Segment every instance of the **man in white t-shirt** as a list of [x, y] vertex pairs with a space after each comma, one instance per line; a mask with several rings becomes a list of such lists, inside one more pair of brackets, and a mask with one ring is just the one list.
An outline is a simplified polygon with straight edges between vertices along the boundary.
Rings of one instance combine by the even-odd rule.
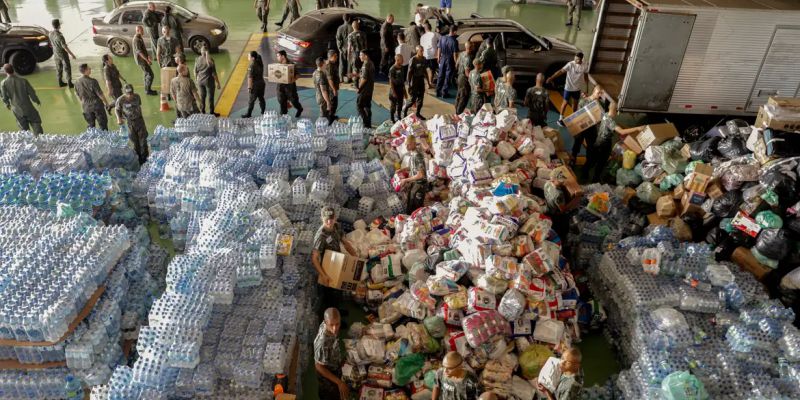
[[407, 76], [408, 71], [408, 67], [411, 59], [414, 55], [414, 49], [411, 45], [407, 43], [405, 33], [401, 31], [399, 32], [397, 37], [398, 41], [398, 45], [395, 50], [395, 54], [403, 56], [403, 77]]
[[[436, 18], [440, 26], [443, 25], [454, 25], [455, 23], [453, 18], [449, 13], [449, 8], [439, 8], [432, 6], [428, 6], [418, 3], [415, 8], [414, 21], [418, 26], [422, 26], [422, 24], [432, 18]], [[451, 1], [449, 1], [446, 5], [451, 5]]]
[[[568, 63], [561, 69], [547, 79], [546, 83], [550, 83], [555, 79], [562, 75], [566, 74], [566, 81], [563, 94], [564, 100], [560, 108], [560, 114], [558, 122], [559, 126], [564, 126], [563, 123], [564, 112], [569, 102], [574, 112], [582, 93], [588, 85], [588, 75], [586, 65], [583, 61], [584, 56], [582, 52], [578, 52], [575, 56], [574, 60]], [[583, 85], [580, 84], [583, 80]]]
[[425, 33], [420, 37], [420, 44], [423, 48], [423, 53], [426, 61], [428, 80], [428, 87], [433, 89], [433, 76], [438, 68], [438, 64], [436, 56], [437, 49], [440, 37], [439, 33], [432, 30], [431, 24], [426, 20], [423, 24]]

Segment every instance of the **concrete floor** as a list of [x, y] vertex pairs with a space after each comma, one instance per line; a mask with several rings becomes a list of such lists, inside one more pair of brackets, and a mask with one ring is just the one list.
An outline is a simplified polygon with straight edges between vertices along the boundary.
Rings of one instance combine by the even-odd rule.
[[[40, 25], [50, 30], [52, 18], [61, 18], [65, 37], [78, 60], [72, 61], [74, 78], [78, 77], [77, 65], [87, 62], [93, 69], [94, 78], [101, 77], [100, 58], [108, 50], [93, 44], [91, 34], [91, 18], [103, 15], [113, 8], [113, 0], [10, 0], [12, 20], [19, 23]], [[591, 10], [583, 10], [584, 31], [564, 27], [565, 12], [563, 7], [537, 4], [515, 5], [509, 0], [455, 0], [453, 12], [456, 18], [466, 18], [473, 12], [485, 16], [504, 17], [516, 20], [537, 33], [566, 40], [585, 50], [590, 48], [595, 17]], [[257, 31], [260, 24], [255, 15], [251, 0], [179, 0], [175, 2], [195, 12], [217, 16], [227, 22], [230, 32], [227, 41], [214, 56], [223, 87], [226, 85], [252, 33]], [[42, 102], [41, 111], [45, 133], [75, 133], [85, 131], [85, 123], [81, 115], [79, 102], [73, 91], [57, 87], [53, 59], [39, 65], [37, 71], [27, 77], [36, 90]], [[399, 22], [410, 21], [416, 0], [397, 0], [389, 1], [361, 0], [358, 8], [374, 15], [394, 14]], [[174, 112], [160, 112], [158, 97], [143, 96], [143, 109], [148, 128], [152, 131], [159, 124], [170, 125], [174, 117]], [[137, 91], [143, 91], [141, 72], [130, 57], [115, 60], [122, 75], [136, 87]], [[0, 132], [18, 130], [11, 112], [2, 107], [0, 111]], [[270, 28], [280, 16], [284, 0], [273, 0], [273, 9], [270, 15]], [[305, 96], [303, 102], [307, 110], [315, 109], [313, 96]], [[303, 10], [312, 10], [315, 5], [314, 0], [301, 0]], [[380, 110], [374, 110], [376, 125], [380, 122], [377, 117], [387, 114]], [[376, 106], [383, 106], [384, 99], [378, 99], [380, 91], [376, 90]], [[355, 114], [354, 110], [340, 110], [339, 116]], [[195, 56], [189, 53], [188, 62], [192, 66]], [[109, 129], [118, 129], [112, 117]], [[426, 104], [434, 105], [435, 101], [426, 99]], [[233, 109], [231, 115], [236, 116], [238, 109]], [[274, 103], [269, 103], [268, 108], [274, 107]], [[238, 87], [233, 89], [234, 93], [239, 92]], [[430, 4], [436, 1], [423, 1]]]

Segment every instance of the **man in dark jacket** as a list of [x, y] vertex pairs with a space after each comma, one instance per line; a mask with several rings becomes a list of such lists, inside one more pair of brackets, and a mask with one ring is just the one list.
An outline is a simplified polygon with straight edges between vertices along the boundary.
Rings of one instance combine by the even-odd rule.
[[394, 16], [390, 13], [381, 27], [381, 53], [380, 72], [385, 75], [388, 73], [388, 69], [393, 62], [395, 50], [397, 46], [397, 41], [394, 35], [393, 28]]
[[416, 48], [416, 56], [411, 59], [408, 70], [408, 75], [406, 80], [409, 88], [410, 99], [406, 104], [403, 110], [403, 116], [406, 116], [411, 106], [415, 106], [416, 110], [416, 116], [421, 119], [426, 119], [420, 114], [423, 106], [425, 91], [425, 86], [427, 75], [427, 70], [426, 61], [424, 55], [424, 49], [419, 44]]
[[350, 60], [348, 59], [347, 46], [347, 38], [352, 31], [351, 18], [349, 14], [343, 14], [343, 24], [338, 27], [335, 38], [339, 54], [339, 76], [341, 81], [345, 82], [349, 82], [350, 70]]
[[368, 128], [372, 128], [372, 113], [371, 108], [374, 89], [375, 68], [373, 62], [370, 60], [366, 50], [361, 50], [359, 54], [361, 63], [362, 63], [359, 79], [357, 83], [357, 91], [358, 95], [356, 101], [359, 114], [363, 121], [364, 127]]
[[156, 10], [155, 3], [149, 1], [147, 8], [144, 13], [143, 21], [142, 22], [146, 30], [147, 35], [150, 37], [153, 51], [155, 51], [159, 37], [160, 31], [160, 25], [162, 17]]

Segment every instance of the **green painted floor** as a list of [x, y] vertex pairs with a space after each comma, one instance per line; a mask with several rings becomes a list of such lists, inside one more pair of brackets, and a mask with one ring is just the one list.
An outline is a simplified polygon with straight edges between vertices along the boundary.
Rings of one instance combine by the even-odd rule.
[[[72, 61], [74, 79], [78, 77], [78, 64], [86, 63], [93, 67], [94, 78], [101, 77], [100, 58], [108, 50], [93, 44], [91, 33], [91, 18], [103, 15], [113, 8], [113, 0], [9, 0], [11, 4], [10, 14], [14, 22], [39, 25], [50, 30], [52, 18], [62, 19], [62, 32], [78, 59]], [[466, 18], [472, 13], [488, 16], [511, 18], [523, 24], [536, 33], [566, 40], [585, 50], [590, 48], [595, 17], [591, 10], [583, 10], [584, 31], [564, 27], [565, 14], [564, 7], [532, 4], [520, 5], [512, 4], [510, 0], [454, 0], [453, 14], [457, 18]], [[177, 0], [176, 3], [198, 13], [214, 15], [226, 21], [230, 29], [229, 37], [219, 53], [213, 55], [224, 87], [251, 33], [256, 32], [260, 26], [250, 0]], [[82, 117], [78, 100], [73, 91], [57, 87], [53, 59], [39, 65], [37, 71], [27, 77], [36, 90], [42, 102], [40, 109], [45, 132], [75, 134], [85, 130], [85, 123]], [[398, 22], [411, 21], [413, 9], [418, 0], [397, 0], [389, 1], [361, 0], [359, 9], [375, 15], [394, 14]], [[158, 96], [143, 96], [143, 109], [148, 128], [152, 131], [159, 124], [170, 125], [174, 118], [174, 112], [160, 112]], [[141, 72], [130, 57], [115, 60], [122, 76], [135, 85], [138, 92], [144, 89]], [[18, 129], [10, 111], [0, 107], [0, 131], [12, 131]], [[270, 28], [275, 28], [273, 23], [280, 17], [284, 0], [273, 0], [273, 9], [270, 15]], [[303, 10], [312, 10], [316, 2], [312, 0], [301, 0]], [[193, 65], [195, 56], [189, 53], [188, 64]], [[118, 129], [112, 117], [109, 129]], [[437, 1], [422, 1], [432, 4]]]

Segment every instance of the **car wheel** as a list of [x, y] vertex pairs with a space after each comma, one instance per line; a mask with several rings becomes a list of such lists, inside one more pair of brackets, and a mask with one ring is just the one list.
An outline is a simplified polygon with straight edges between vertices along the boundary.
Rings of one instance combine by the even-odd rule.
[[524, 0], [511, 0], [512, 3], [517, 4], [524, 4], [528, 1]]
[[201, 49], [206, 48], [211, 49], [209, 40], [201, 36], [196, 36], [191, 38], [189, 42], [189, 46], [193, 51], [197, 55], [201, 54]]
[[36, 67], [36, 61], [33, 55], [27, 51], [21, 50], [15, 52], [11, 55], [9, 59], [9, 63], [14, 67], [15, 71], [21, 75], [27, 75], [33, 73]]
[[120, 57], [128, 55], [130, 51], [130, 47], [127, 42], [122, 39], [118, 38], [114, 38], [109, 41], [108, 47], [110, 51], [116, 56], [120, 56]]

